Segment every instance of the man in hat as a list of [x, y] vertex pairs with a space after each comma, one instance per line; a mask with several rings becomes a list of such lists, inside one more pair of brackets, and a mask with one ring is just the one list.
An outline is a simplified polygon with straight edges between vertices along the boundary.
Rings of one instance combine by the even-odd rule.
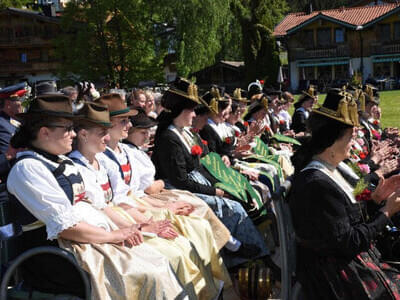
[[2, 97], [2, 93], [0, 91], [0, 159], [0, 178], [1, 180], [5, 179], [10, 168], [9, 161], [15, 157], [17, 149], [12, 148], [9, 144], [11, 138], [14, 134], [20, 123], [15, 119], [17, 114], [22, 112], [22, 103], [20, 97], [17, 95], [23, 95], [15, 90], [15, 93], [8, 96]]

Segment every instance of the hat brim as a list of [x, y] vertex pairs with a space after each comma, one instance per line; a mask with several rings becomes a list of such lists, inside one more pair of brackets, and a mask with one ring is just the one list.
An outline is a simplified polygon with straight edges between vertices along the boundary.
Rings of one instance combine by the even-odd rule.
[[23, 120], [31, 118], [33, 116], [47, 116], [64, 118], [71, 119], [77, 119], [83, 117], [80, 115], [75, 115], [71, 113], [66, 112], [62, 112], [48, 111], [43, 110], [41, 111], [28, 111], [30, 112], [16, 114], [16, 117]]
[[171, 93], [176, 94], [194, 102], [198, 104], [201, 104], [201, 101], [199, 96], [195, 97], [189, 95], [181, 91], [177, 90], [173, 88], [170, 88], [170, 89], [165, 92], [167, 93]]
[[316, 114], [322, 115], [326, 117], [337, 121], [352, 127], [358, 126], [352, 123], [346, 122], [343, 118], [335, 116], [332, 114], [327, 112], [321, 111], [321, 108], [317, 108], [319, 109], [313, 109], [312, 113], [318, 113]]
[[103, 128], [110, 128], [112, 127], [112, 123], [108, 122], [96, 121], [83, 117], [79, 117], [81, 118], [77, 118], [78, 123], [80, 121], [88, 122], [92, 124], [96, 125]]
[[127, 108], [122, 110], [116, 111], [114, 111], [110, 112], [110, 117], [125, 117], [134, 116], [138, 114], [139, 112], [138, 110], [129, 108]]

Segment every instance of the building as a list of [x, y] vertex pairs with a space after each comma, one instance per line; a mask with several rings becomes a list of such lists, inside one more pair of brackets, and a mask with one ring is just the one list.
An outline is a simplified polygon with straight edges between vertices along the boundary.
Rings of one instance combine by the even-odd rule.
[[60, 25], [60, 21], [59, 17], [53, 16], [47, 16], [39, 12], [22, 9], [8, 8], [0, 11], [0, 87], [14, 84], [22, 81], [35, 82], [41, 80], [53, 79], [57, 80], [55, 73], [60, 63], [55, 56], [54, 46], [51, 40], [59, 34]]
[[382, 82], [397, 82], [400, 77], [400, 4], [394, 3], [384, 3], [380, 5], [372, 5], [370, 0], [367, 6], [342, 8], [329, 10], [292, 13], [286, 16], [274, 29], [274, 35], [284, 46], [288, 53], [288, 58], [290, 86], [293, 91], [301, 90], [309, 83], [317, 84], [321, 90], [349, 79], [352, 73], [358, 71], [364, 82], [368, 77], [378, 79]]
[[209, 89], [212, 84], [215, 84], [226, 87], [227, 91], [232, 92], [235, 88], [242, 87], [244, 80], [244, 62], [240, 61], [223, 61], [221, 60], [210, 66], [196, 72], [190, 75], [196, 77], [196, 82], [200, 87], [205, 89]]

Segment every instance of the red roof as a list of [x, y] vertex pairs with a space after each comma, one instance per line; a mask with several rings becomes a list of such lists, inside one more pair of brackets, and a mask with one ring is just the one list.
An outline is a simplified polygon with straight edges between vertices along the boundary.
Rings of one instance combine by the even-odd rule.
[[358, 26], [365, 25], [369, 23], [399, 7], [400, 7], [400, 4], [393, 3], [391, 4], [373, 6], [349, 7], [329, 10], [315, 11], [309, 14], [302, 12], [289, 14], [274, 28], [274, 36], [282, 36], [286, 35], [288, 30], [292, 29], [313, 18], [319, 15], [334, 19], [338, 21], [347, 23], [353, 26]]

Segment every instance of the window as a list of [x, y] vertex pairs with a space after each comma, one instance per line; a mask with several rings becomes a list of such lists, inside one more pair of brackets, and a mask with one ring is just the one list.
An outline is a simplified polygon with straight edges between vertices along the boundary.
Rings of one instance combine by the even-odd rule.
[[383, 42], [386, 42], [391, 40], [391, 35], [390, 24], [380, 24], [379, 27], [379, 40]]
[[400, 40], [400, 22], [395, 22], [394, 25], [394, 40]]
[[317, 30], [317, 42], [318, 46], [327, 46], [331, 44], [331, 29], [329, 28], [322, 28]]
[[303, 35], [301, 43], [302, 42], [307, 47], [313, 47], [314, 45], [314, 34], [313, 30], [305, 30], [304, 32], [303, 30]]
[[345, 32], [343, 28], [338, 28], [336, 29], [335, 30], [335, 43], [344, 43], [345, 41]]

